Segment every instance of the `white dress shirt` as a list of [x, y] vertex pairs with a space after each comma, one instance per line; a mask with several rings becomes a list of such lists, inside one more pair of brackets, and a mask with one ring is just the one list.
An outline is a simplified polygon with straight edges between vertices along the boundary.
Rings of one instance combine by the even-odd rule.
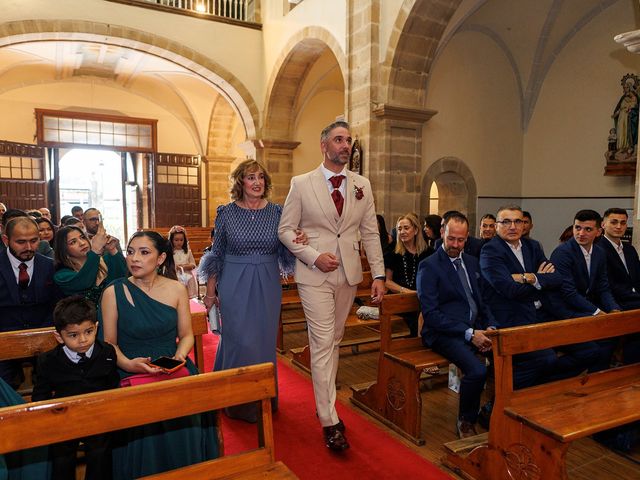
[[34, 267], [34, 258], [27, 261], [23, 261], [13, 256], [7, 247], [7, 254], [15, 276], [16, 280], [16, 284], [18, 284], [19, 278], [19, 272], [20, 272], [19, 268], [20, 264], [25, 263], [27, 266], [27, 272], [29, 276], [29, 285], [33, 277]]

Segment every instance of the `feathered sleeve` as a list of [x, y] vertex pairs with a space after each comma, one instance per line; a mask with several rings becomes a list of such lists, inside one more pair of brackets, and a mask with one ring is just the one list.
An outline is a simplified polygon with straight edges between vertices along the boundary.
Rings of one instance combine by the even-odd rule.
[[[279, 242], [278, 247], [278, 260], [280, 273], [283, 278], [286, 278], [294, 275], [295, 271], [296, 258], [285, 246], [282, 242]], [[282, 213], [282, 205], [276, 205], [278, 212], [278, 223]]]
[[226, 214], [225, 209], [225, 205], [220, 205], [217, 209], [217, 214], [215, 222], [215, 233], [213, 247], [201, 257], [198, 269], [198, 276], [201, 282], [205, 282], [212, 276], [219, 278], [223, 269], [226, 246], [226, 235], [225, 220]]

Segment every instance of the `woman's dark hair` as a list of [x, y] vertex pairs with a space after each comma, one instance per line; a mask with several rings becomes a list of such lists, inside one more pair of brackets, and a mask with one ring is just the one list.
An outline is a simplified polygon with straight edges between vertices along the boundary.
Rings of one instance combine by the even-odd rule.
[[389, 234], [387, 230], [385, 221], [383, 216], [379, 214], [376, 214], [378, 228], [380, 239], [381, 247], [384, 253], [389, 246]]
[[181, 226], [179, 230], [174, 230], [173, 226], [170, 231], [168, 239], [173, 252], [173, 240], [176, 234], [182, 234], [184, 238], [182, 249], [184, 253], [188, 253], [189, 248], [188, 243], [188, 239], [186, 231], [187, 230], [182, 227]]
[[64, 226], [57, 231], [54, 238], [54, 258], [56, 270], [64, 267], [75, 270], [74, 265], [70, 262], [69, 258], [67, 242], [67, 237], [72, 231], [76, 231], [80, 233], [82, 237], [87, 238], [85, 232], [77, 226], [70, 225], [68, 226]]
[[38, 225], [42, 223], [46, 223], [51, 227], [53, 234], [53, 239], [50, 241], [48, 241], [49, 245], [53, 248], [55, 240], [56, 233], [56, 229], [53, 223], [48, 219], [44, 217], [36, 218], [36, 222]]
[[177, 281], [177, 276], [174, 261], [172, 244], [160, 234], [154, 231], [148, 230], [143, 231], [138, 231], [131, 236], [127, 244], [127, 249], [132, 241], [137, 238], [146, 237], [151, 241], [154, 247], [158, 252], [159, 255], [165, 253], [166, 257], [163, 263], [158, 267], [158, 273], [163, 276]]
[[442, 219], [439, 215], [433, 214], [425, 216], [425, 223], [431, 230], [435, 236], [432, 240], [435, 240], [441, 238], [440, 232]]

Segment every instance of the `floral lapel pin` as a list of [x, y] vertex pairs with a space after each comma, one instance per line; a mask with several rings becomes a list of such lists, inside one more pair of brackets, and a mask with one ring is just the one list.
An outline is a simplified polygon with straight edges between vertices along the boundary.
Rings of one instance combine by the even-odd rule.
[[361, 200], [364, 196], [364, 191], [363, 193], [364, 187], [361, 187], [354, 185], [354, 190], [355, 198], [359, 200]]

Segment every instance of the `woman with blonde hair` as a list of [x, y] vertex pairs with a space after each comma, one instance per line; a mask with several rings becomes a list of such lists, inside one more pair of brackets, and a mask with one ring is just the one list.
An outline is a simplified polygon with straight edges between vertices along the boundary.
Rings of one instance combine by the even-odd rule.
[[[412, 212], [399, 217], [396, 226], [396, 243], [394, 252], [385, 255], [386, 280], [385, 285], [391, 293], [416, 292], [416, 279], [419, 262], [434, 252], [426, 243], [421, 232], [420, 223], [416, 214]], [[411, 335], [413, 337], [418, 335], [418, 327], [417, 314], [404, 316]]]
[[[215, 223], [215, 235], [212, 249], [202, 257], [198, 271], [201, 278], [206, 280], [207, 290], [204, 300], [207, 309], [219, 308], [221, 319], [221, 335], [214, 366], [215, 371], [271, 361], [276, 366], [276, 339], [282, 292], [279, 275], [289, 275], [293, 273], [295, 262], [293, 255], [280, 243], [277, 232], [282, 210], [282, 206], [267, 201], [272, 187], [271, 178], [264, 165], [257, 161], [249, 159], [240, 163], [232, 173], [230, 195], [233, 202], [218, 207]], [[225, 409], [228, 416], [252, 422], [257, 421], [257, 410], [255, 404]], [[277, 405], [277, 397], [273, 403], [274, 409]], [[299, 237], [304, 244], [306, 239]]]

